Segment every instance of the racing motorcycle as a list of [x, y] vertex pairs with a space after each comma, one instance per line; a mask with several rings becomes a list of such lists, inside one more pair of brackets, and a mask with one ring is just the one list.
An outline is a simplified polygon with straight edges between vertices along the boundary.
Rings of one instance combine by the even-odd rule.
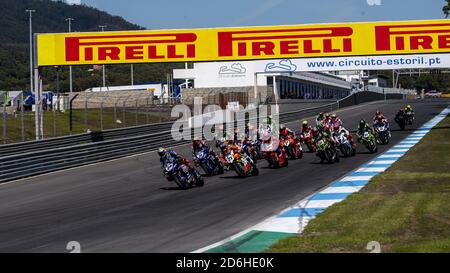
[[411, 125], [413, 124], [414, 116], [412, 112], [410, 111], [406, 111], [404, 116], [405, 118], [405, 122], [407, 125]]
[[404, 130], [406, 125], [406, 119], [404, 114], [400, 114], [396, 116], [395, 120], [396, 122], [399, 126], [401, 130]]
[[305, 144], [309, 152], [316, 152], [317, 148], [316, 146], [316, 142], [312, 131], [308, 131], [301, 134], [301, 142]]
[[299, 159], [303, 157], [303, 151], [301, 146], [299, 142], [291, 136], [288, 136], [283, 139], [282, 140], [283, 146], [289, 160], [294, 160]]
[[356, 154], [356, 150], [355, 149], [352, 145], [348, 138], [347, 134], [344, 132], [338, 132], [340, 133], [336, 136], [337, 144], [338, 142], [338, 147], [344, 157], [348, 157], [353, 156]]
[[275, 149], [275, 144], [271, 141], [265, 141], [263, 145], [264, 157], [269, 164], [269, 167], [279, 168], [280, 167], [287, 167], [288, 165], [288, 160], [286, 152], [284, 148], [280, 142], [280, 148], [281, 152], [278, 156], [277, 150], [279, 149]]
[[225, 159], [228, 165], [232, 168], [233, 168], [236, 173], [239, 177], [257, 176], [259, 175], [259, 171], [257, 167], [254, 163], [252, 159], [244, 152], [242, 153], [233, 151], [231, 148], [230, 151], [226, 154]]
[[330, 141], [323, 138], [322, 138], [317, 141], [317, 151], [316, 155], [321, 159], [321, 164], [325, 161], [331, 164], [335, 162], [339, 162], [339, 156], [337, 151], [335, 147], [334, 148]]
[[208, 176], [212, 176], [218, 174], [223, 174], [224, 172], [224, 168], [223, 164], [218, 158], [218, 157], [213, 155], [207, 148], [203, 148], [195, 153], [194, 164], [195, 162], [196, 166], [200, 166]]
[[164, 170], [164, 175], [168, 181], [173, 181], [182, 189], [187, 189], [193, 186], [193, 185], [201, 187], [204, 185], [204, 181], [202, 177], [195, 174], [188, 165], [190, 163], [186, 160], [180, 162], [174, 159], [173, 159], [165, 163]]
[[256, 148], [253, 144], [253, 142], [245, 141], [242, 145], [241, 149], [252, 159], [254, 163], [257, 163], [258, 157], [258, 153]]
[[366, 146], [370, 153], [376, 153], [378, 150], [375, 136], [369, 130], [365, 130], [362, 134], [362, 135], [359, 142]]
[[383, 122], [384, 123], [377, 123], [374, 125], [374, 129], [376, 133], [376, 140], [378, 144], [380, 144], [384, 145], [388, 144], [390, 140], [390, 136], [387, 124]]

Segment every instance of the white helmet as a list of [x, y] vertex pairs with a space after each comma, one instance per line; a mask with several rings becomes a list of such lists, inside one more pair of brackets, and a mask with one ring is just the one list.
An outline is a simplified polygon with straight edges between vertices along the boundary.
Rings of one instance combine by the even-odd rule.
[[166, 149], [162, 148], [159, 148], [158, 151], [158, 155], [161, 156], [165, 155], [166, 153]]

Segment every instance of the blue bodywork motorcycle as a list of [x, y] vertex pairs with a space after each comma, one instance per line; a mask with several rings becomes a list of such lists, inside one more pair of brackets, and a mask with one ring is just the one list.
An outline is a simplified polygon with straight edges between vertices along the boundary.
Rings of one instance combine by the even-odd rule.
[[195, 185], [201, 187], [204, 185], [204, 180], [200, 175], [196, 175], [188, 165], [188, 162], [180, 162], [174, 159], [172, 159], [165, 163], [164, 170], [163, 169], [164, 174], [168, 181], [173, 181], [182, 189], [187, 189]]
[[200, 166], [208, 176], [212, 176], [218, 174], [223, 174], [224, 172], [224, 168], [223, 164], [219, 159], [219, 158], [211, 153], [208, 148], [202, 148], [201, 150], [197, 151], [194, 155], [194, 162], [196, 166]]

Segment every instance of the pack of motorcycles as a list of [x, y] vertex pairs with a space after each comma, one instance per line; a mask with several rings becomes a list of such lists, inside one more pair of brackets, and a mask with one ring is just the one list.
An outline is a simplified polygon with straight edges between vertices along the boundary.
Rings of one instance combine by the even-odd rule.
[[[225, 140], [216, 140], [216, 147], [220, 148], [221, 152], [218, 156], [209, 146], [205, 146], [194, 154], [194, 164], [202, 169], [207, 176], [221, 175], [226, 171], [233, 171], [240, 177], [258, 176], [259, 170], [256, 164], [258, 160], [265, 159], [268, 163], [270, 168], [283, 168], [288, 166], [289, 160], [297, 160], [303, 157], [302, 143], [310, 153], [316, 153], [322, 163], [332, 164], [339, 161], [340, 157], [348, 157], [355, 156], [356, 152], [355, 146], [350, 141], [348, 136], [342, 131], [334, 137], [334, 142], [323, 136], [320, 129], [315, 132], [311, 131], [302, 132], [299, 137], [289, 135], [275, 140], [264, 135], [259, 139], [253, 141], [229, 142]], [[204, 186], [204, 179], [195, 168], [191, 167], [189, 160], [175, 161], [166, 164], [164, 174], [169, 181], [173, 181], [182, 189], [187, 189], [194, 186]], [[365, 146], [370, 153], [376, 153], [378, 144], [385, 145], [389, 143], [391, 136], [387, 122], [374, 124], [373, 130], [367, 129], [358, 136], [358, 142]], [[396, 116], [395, 121], [403, 131], [407, 125], [412, 125], [414, 117], [406, 114]]]

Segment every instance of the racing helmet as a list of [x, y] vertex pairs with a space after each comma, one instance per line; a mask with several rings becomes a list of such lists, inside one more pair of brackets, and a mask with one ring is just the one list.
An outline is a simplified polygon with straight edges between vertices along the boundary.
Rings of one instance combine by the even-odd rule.
[[280, 130], [282, 130], [286, 129], [286, 128], [285, 124], [280, 124]]
[[366, 122], [364, 119], [361, 119], [359, 122], [359, 127], [361, 127], [365, 126]]
[[332, 114], [331, 117], [332, 119], [336, 119], [337, 117], [337, 115], [336, 114]]
[[319, 115], [320, 118], [323, 118], [325, 114], [323, 113], [325, 112], [320, 112]]
[[381, 116], [381, 113], [378, 109], [375, 114], [375, 116]]
[[303, 128], [304, 127], [307, 127], [308, 125], [308, 121], [306, 120], [305, 119], [302, 123]]
[[160, 157], [165, 155], [167, 151], [165, 150], [167, 149], [165, 149], [161, 147], [161, 148], [158, 149], [158, 154]]

